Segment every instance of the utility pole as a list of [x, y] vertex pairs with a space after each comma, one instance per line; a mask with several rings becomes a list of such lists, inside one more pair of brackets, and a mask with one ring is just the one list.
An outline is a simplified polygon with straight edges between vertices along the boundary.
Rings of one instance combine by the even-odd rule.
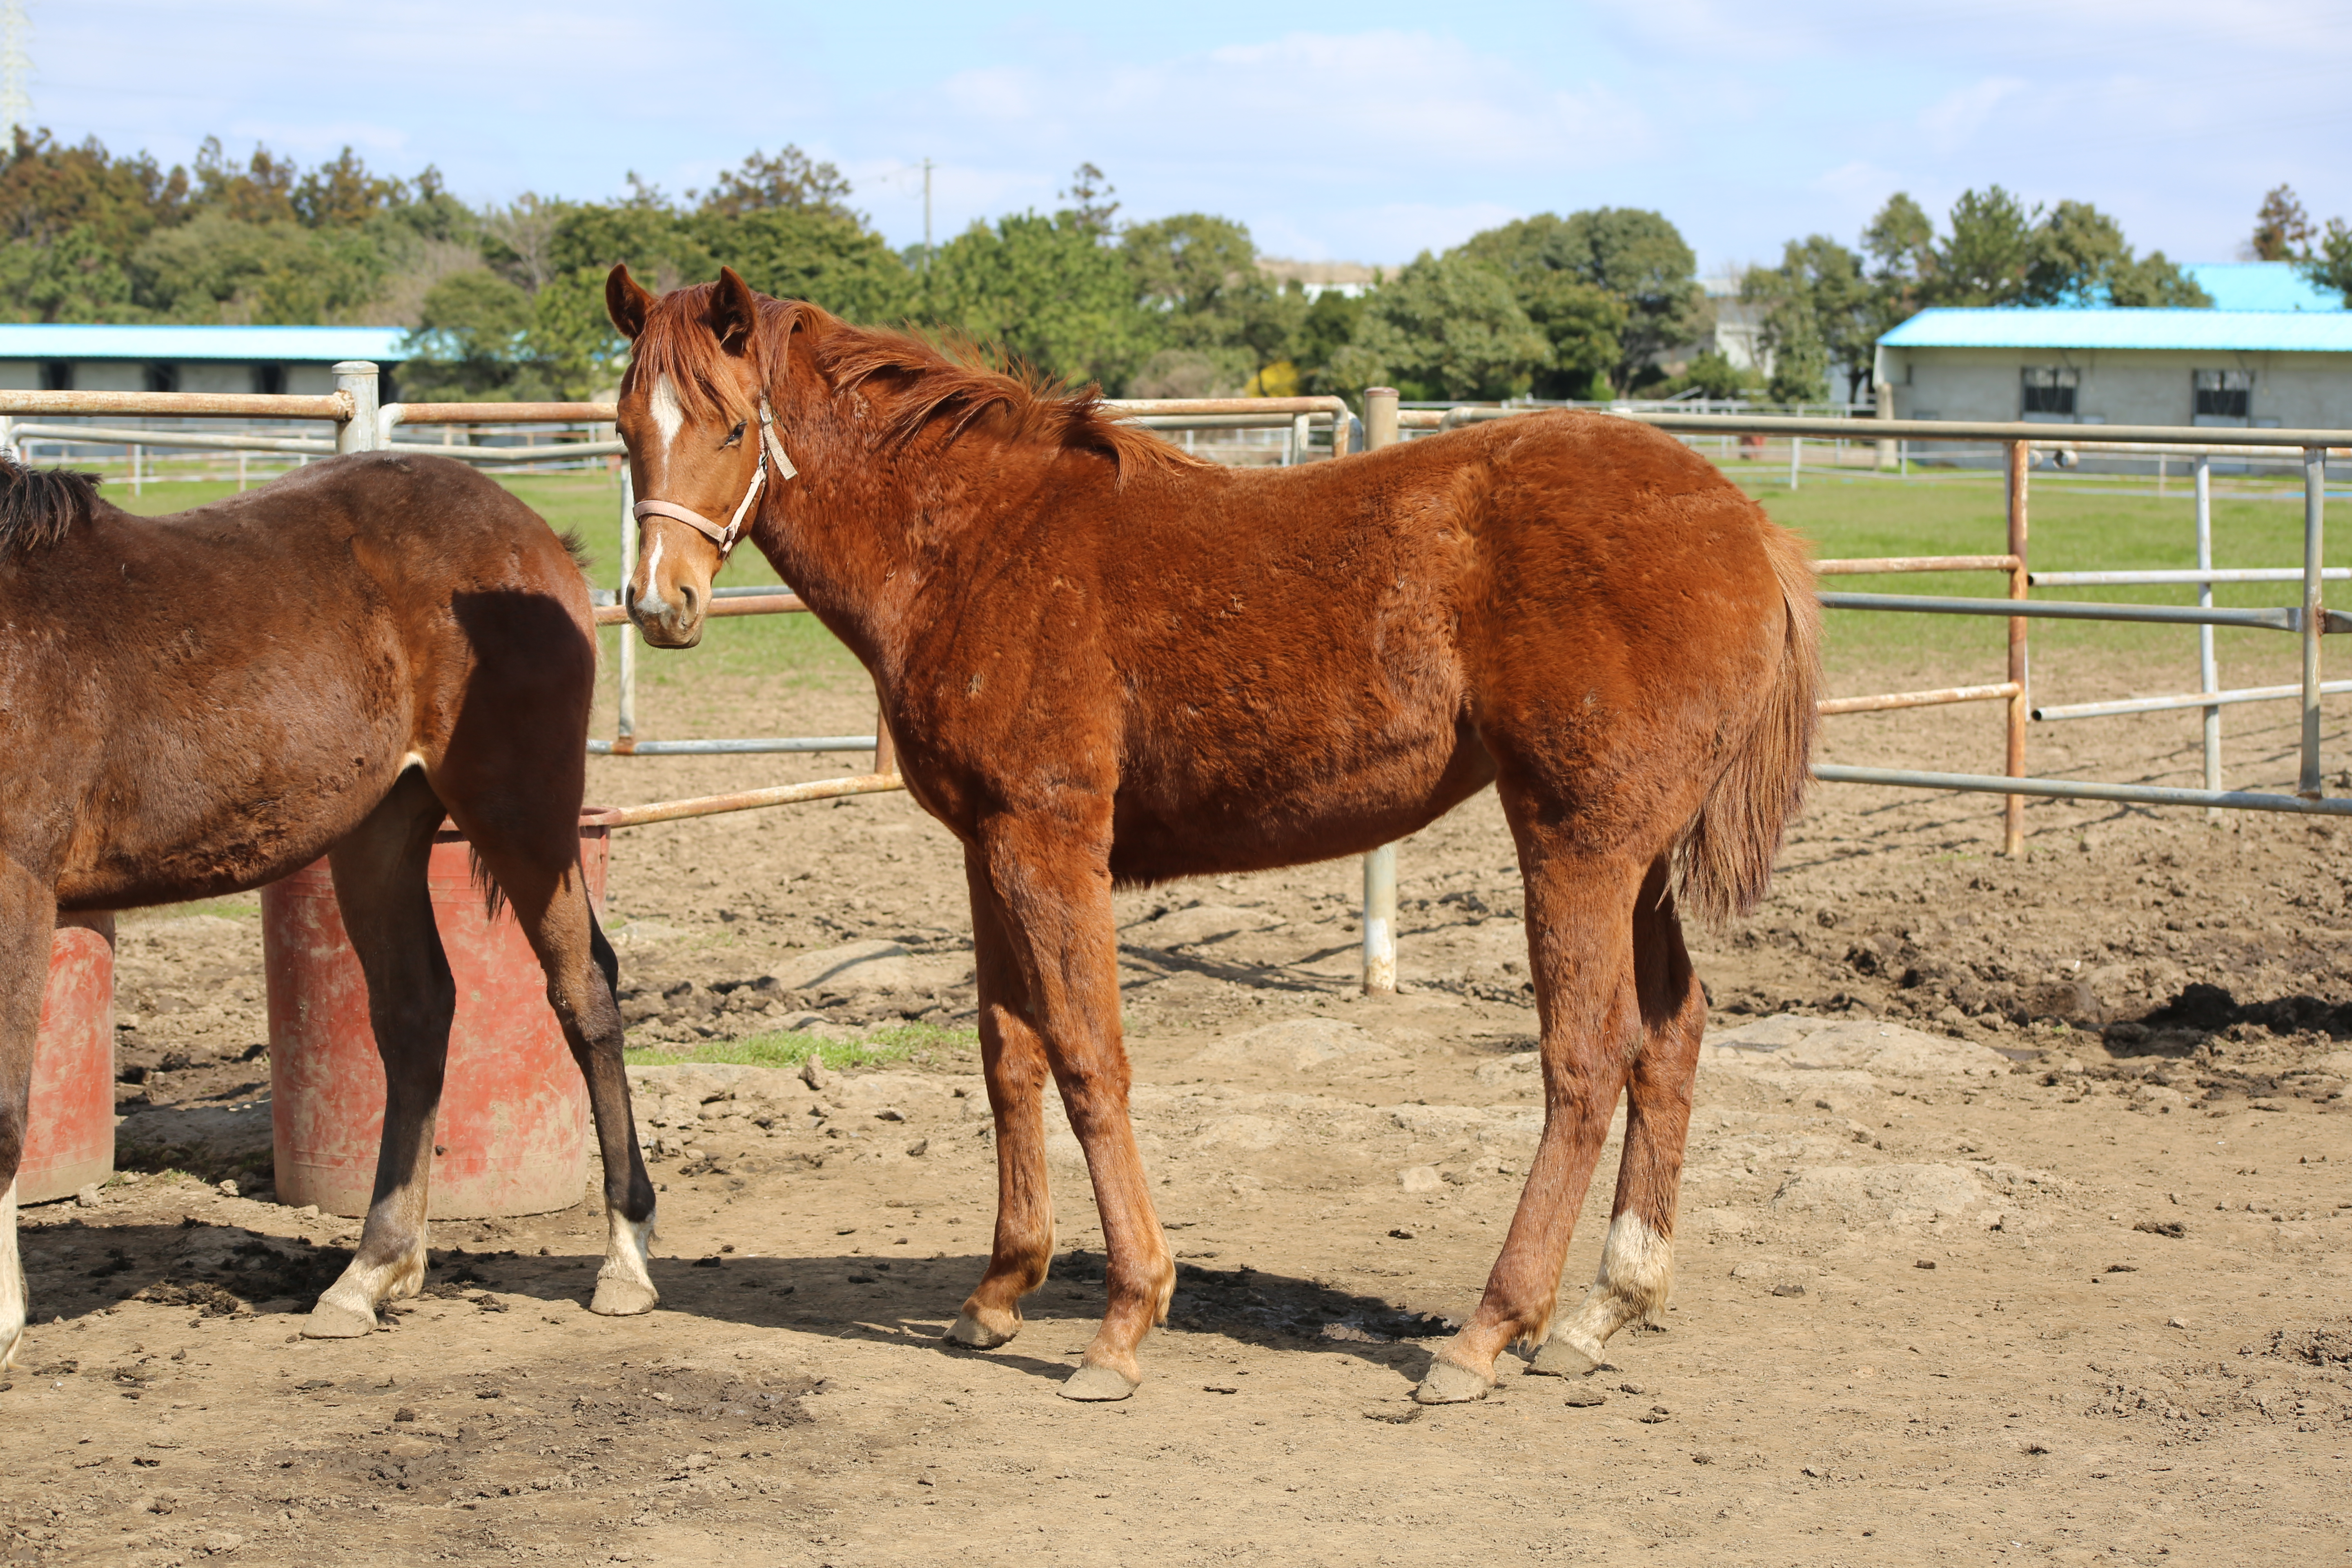
[[[923, 269], [928, 274], [932, 252], [932, 174], [934, 163], [932, 159], [926, 157], [923, 162], [924, 241], [923, 258]], [[21, 0], [8, 0], [12, 10]]]
[[6, 0], [0, 6], [0, 119], [11, 142], [18, 130], [30, 131], [31, 107], [28, 85], [31, 66], [26, 47], [30, 26], [24, 0]]

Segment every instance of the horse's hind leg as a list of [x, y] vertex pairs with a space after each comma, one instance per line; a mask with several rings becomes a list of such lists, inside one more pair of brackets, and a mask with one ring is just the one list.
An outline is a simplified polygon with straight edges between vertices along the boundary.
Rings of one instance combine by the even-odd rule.
[[488, 797], [461, 795], [452, 789], [451, 812], [499, 887], [545, 973], [548, 999], [586, 1083], [599, 1141], [608, 1225], [607, 1251], [590, 1309], [605, 1316], [648, 1312], [659, 1300], [647, 1265], [655, 1232], [656, 1198], [636, 1137], [623, 1054], [624, 1030], [615, 998], [618, 963], [590, 907], [580, 862], [578, 822], [559, 805], [561, 791], [530, 792], [504, 797], [507, 809], [489, 810]]
[[1512, 1341], [1539, 1339], [1551, 1320], [1568, 1246], [1641, 1034], [1636, 1005], [1631, 923], [1643, 863], [1587, 850], [1576, 843], [1577, 827], [1507, 788], [1504, 803], [1519, 843], [1546, 1100], [1544, 1130], [1517, 1212], [1477, 1310], [1433, 1362], [1414, 1397], [1425, 1404], [1454, 1403], [1482, 1397], [1493, 1384], [1493, 1361]]
[[1022, 1326], [1021, 1299], [1045, 1282], [1055, 1235], [1044, 1147], [1043, 1095], [1050, 1075], [1045, 1050], [1030, 1015], [1027, 994], [1004, 928], [1004, 915], [976, 850], [966, 851], [974, 923], [979, 1032], [994, 1130], [999, 1172], [999, 1202], [989, 1267], [946, 1335], [951, 1342], [976, 1348], [994, 1348], [1013, 1340]]
[[1554, 1326], [1531, 1369], [1558, 1375], [1582, 1375], [1600, 1363], [1607, 1339], [1627, 1323], [1663, 1311], [1672, 1285], [1672, 1235], [1706, 1011], [1703, 991], [1692, 968], [1666, 880], [1669, 868], [1662, 858], [1645, 881], [1635, 912], [1635, 963], [1644, 1038], [1629, 1079], [1626, 1133], [1610, 1226], [1595, 1281], [1573, 1317]]
[[13, 1364], [27, 1318], [28, 1300], [16, 1240], [16, 1177], [28, 1130], [29, 1096], [34, 1054], [52, 948], [55, 904], [51, 889], [5, 857], [0, 857], [0, 1373]]
[[330, 864], [345, 930], [367, 982], [371, 1022], [385, 1075], [385, 1112], [371, 1205], [353, 1261], [319, 1300], [302, 1331], [310, 1338], [346, 1338], [372, 1331], [381, 1302], [415, 1294], [422, 1288], [426, 1264], [426, 1215], [434, 1131], [455, 1005], [455, 988], [431, 908], [426, 875], [433, 837], [445, 810], [419, 773], [405, 773], [374, 811], [330, 852]]

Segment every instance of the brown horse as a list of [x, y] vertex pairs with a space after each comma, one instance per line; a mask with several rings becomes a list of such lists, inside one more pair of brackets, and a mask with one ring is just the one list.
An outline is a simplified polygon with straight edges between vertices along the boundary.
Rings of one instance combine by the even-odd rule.
[[[1283, 866], [1364, 851], [1408, 834], [1495, 782], [1517, 844], [1538, 1005], [1548, 1119], [1525, 1191], [1478, 1310], [1435, 1360], [1417, 1394], [1426, 1403], [1480, 1397], [1509, 1342], [1543, 1342], [1538, 1371], [1586, 1372], [1618, 1327], [1664, 1304], [1678, 1179], [1705, 1011], [1676, 910], [1721, 916], [1753, 905], [1806, 779], [1819, 658], [1812, 578], [1800, 545], [1704, 460], [1663, 434], [1601, 415], [1538, 415], [1307, 468], [1244, 471], [1196, 461], [1078, 396], [957, 363], [908, 337], [853, 328], [808, 305], [758, 298], [733, 274], [655, 300], [616, 268], [606, 286], [612, 319], [636, 344], [618, 408], [635, 477], [644, 546], [628, 597], [634, 620], [660, 647], [697, 642], [712, 576], [743, 531], [874, 674], [908, 790], [963, 843], [973, 915], [982, 1052], [998, 1137], [1001, 1199], [992, 1260], [949, 1337], [984, 1347], [1010, 1340], [1054, 1249], [1039, 1096], [1050, 1073], [1086, 1152], [1109, 1254], [1107, 1315], [1065, 1394], [1123, 1398], [1139, 1382], [1138, 1342], [1166, 1312], [1175, 1278], [1128, 1117], [1111, 893], [1119, 885]], [[1553, 1328], [1570, 1235], [1622, 1090], [1631, 1098], [1614, 1211], [1597, 1283], [1571, 1321]]]
[[595, 1310], [642, 1312], [655, 1300], [644, 1259], [655, 1206], [631, 1125], [610, 947], [596, 928], [579, 868], [578, 820], [595, 659], [590, 597], [565, 546], [529, 508], [460, 462], [376, 453], [323, 461], [248, 494], [165, 518], [138, 518], [100, 500], [89, 476], [0, 464], [0, 1367], [18, 1345], [27, 1308], [16, 1237], [16, 1176], [24, 1146], [32, 1059], [57, 914], [129, 908], [250, 889], [328, 855], [344, 921], [368, 982], [372, 1021], [387, 1076], [387, 1106], [372, 1205], [354, 1262], [315, 1306], [305, 1332], [343, 1338], [374, 1328], [379, 1303], [421, 1287], [433, 1128], [456, 996], [426, 893], [426, 858], [445, 815], [465, 833], [545, 967], [549, 996], [588, 1083], [604, 1158], [611, 1237]]

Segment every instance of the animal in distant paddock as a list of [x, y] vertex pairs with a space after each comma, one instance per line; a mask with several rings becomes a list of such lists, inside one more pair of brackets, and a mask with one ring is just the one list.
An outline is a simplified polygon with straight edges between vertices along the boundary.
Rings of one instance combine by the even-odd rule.
[[373, 1197], [354, 1261], [315, 1306], [305, 1332], [336, 1338], [369, 1331], [380, 1303], [422, 1286], [432, 1136], [456, 995], [426, 893], [426, 858], [445, 814], [465, 833], [545, 968], [549, 997], [589, 1086], [606, 1174], [611, 1234], [595, 1310], [642, 1312], [656, 1300], [645, 1262], [655, 1204], [631, 1125], [611, 950], [595, 925], [579, 865], [578, 820], [595, 657], [589, 595], [566, 546], [523, 504], [461, 463], [433, 457], [369, 453], [320, 462], [251, 493], [164, 518], [136, 517], [100, 500], [89, 476], [0, 463], [0, 1367], [19, 1344], [28, 1306], [16, 1242], [16, 1177], [25, 1143], [32, 1061], [57, 915], [224, 895], [276, 879], [327, 854], [343, 919], [365, 976], [388, 1093]]
[[[1662, 434], [1605, 415], [1540, 414], [1305, 468], [1241, 471], [1192, 459], [1098, 405], [957, 362], [908, 337], [852, 327], [809, 305], [758, 298], [734, 275], [655, 299], [616, 267], [606, 302], [635, 349], [618, 409], [636, 484], [642, 542], [628, 612], [656, 646], [698, 641], [716, 571], [747, 537], [874, 674], [908, 790], [963, 843], [973, 916], [983, 1062], [998, 1136], [1000, 1201], [992, 1258], [949, 1338], [982, 1348], [1010, 1341], [1054, 1251], [1040, 1097], [1050, 1076], [1087, 1156], [1108, 1252], [1107, 1316], [1063, 1393], [1078, 1399], [1124, 1398], [1139, 1381], [1139, 1342], [1165, 1314], [1176, 1279], [1129, 1119], [1111, 899], [1113, 887], [1289, 865], [1364, 851], [1414, 831], [1491, 782], [1498, 787], [1524, 876], [1548, 1115], [1524, 1194], [1480, 1303], [1419, 1386], [1425, 1403], [1482, 1396], [1508, 1342], [1540, 1342], [1537, 1371], [1589, 1371], [1621, 1326], [1662, 1304], [1705, 1005], [1681, 936], [1680, 909], [1721, 915], [1753, 905], [1806, 780], [1818, 672], [1818, 609], [1803, 550], [1706, 461]], [[1555, 1321], [1567, 1244], [1621, 1093], [1630, 1097], [1624, 1150], [1598, 1281], [1570, 1317]]]

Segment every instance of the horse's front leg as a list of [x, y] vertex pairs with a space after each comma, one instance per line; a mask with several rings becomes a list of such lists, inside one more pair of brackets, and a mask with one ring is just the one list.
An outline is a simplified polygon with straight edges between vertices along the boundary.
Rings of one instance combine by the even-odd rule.
[[374, 813], [331, 852], [331, 866], [345, 930], [367, 981], [371, 1022], [385, 1074], [385, 1112], [372, 1201], [353, 1261], [318, 1301], [301, 1331], [310, 1338], [350, 1338], [373, 1331], [379, 1304], [420, 1291], [427, 1265], [426, 1218], [434, 1132], [455, 1005], [455, 988], [432, 910], [425, 872], [435, 831], [444, 813], [439, 801], [415, 773], [406, 775]]
[[1028, 994], [1007, 937], [1004, 915], [977, 850], [967, 850], [967, 870], [973, 915], [979, 1028], [998, 1161], [999, 1202], [990, 1263], [982, 1279], [965, 1302], [946, 1337], [953, 1343], [988, 1350], [1010, 1342], [1022, 1327], [1021, 1299], [1045, 1282], [1055, 1243], [1055, 1228], [1044, 1149], [1042, 1097], [1049, 1074], [1045, 1049], [1028, 1012]]
[[29, 1095], [35, 1050], [52, 951], [56, 903], [51, 887], [0, 855], [0, 1373], [13, 1364], [27, 1319], [28, 1295], [17, 1247], [16, 1181], [28, 1131]]
[[1088, 1401], [1125, 1399], [1141, 1381], [1136, 1352], [1148, 1330], [1165, 1318], [1176, 1274], [1155, 1213], [1129, 1114], [1130, 1071], [1121, 1038], [1108, 848], [1108, 801], [1094, 834], [1074, 833], [1066, 813], [1001, 819], [984, 831], [979, 849], [1026, 994], [1026, 1016], [1037, 1032], [1089, 1167], [1108, 1256], [1107, 1312], [1080, 1367], [1060, 1390], [1066, 1397]]

